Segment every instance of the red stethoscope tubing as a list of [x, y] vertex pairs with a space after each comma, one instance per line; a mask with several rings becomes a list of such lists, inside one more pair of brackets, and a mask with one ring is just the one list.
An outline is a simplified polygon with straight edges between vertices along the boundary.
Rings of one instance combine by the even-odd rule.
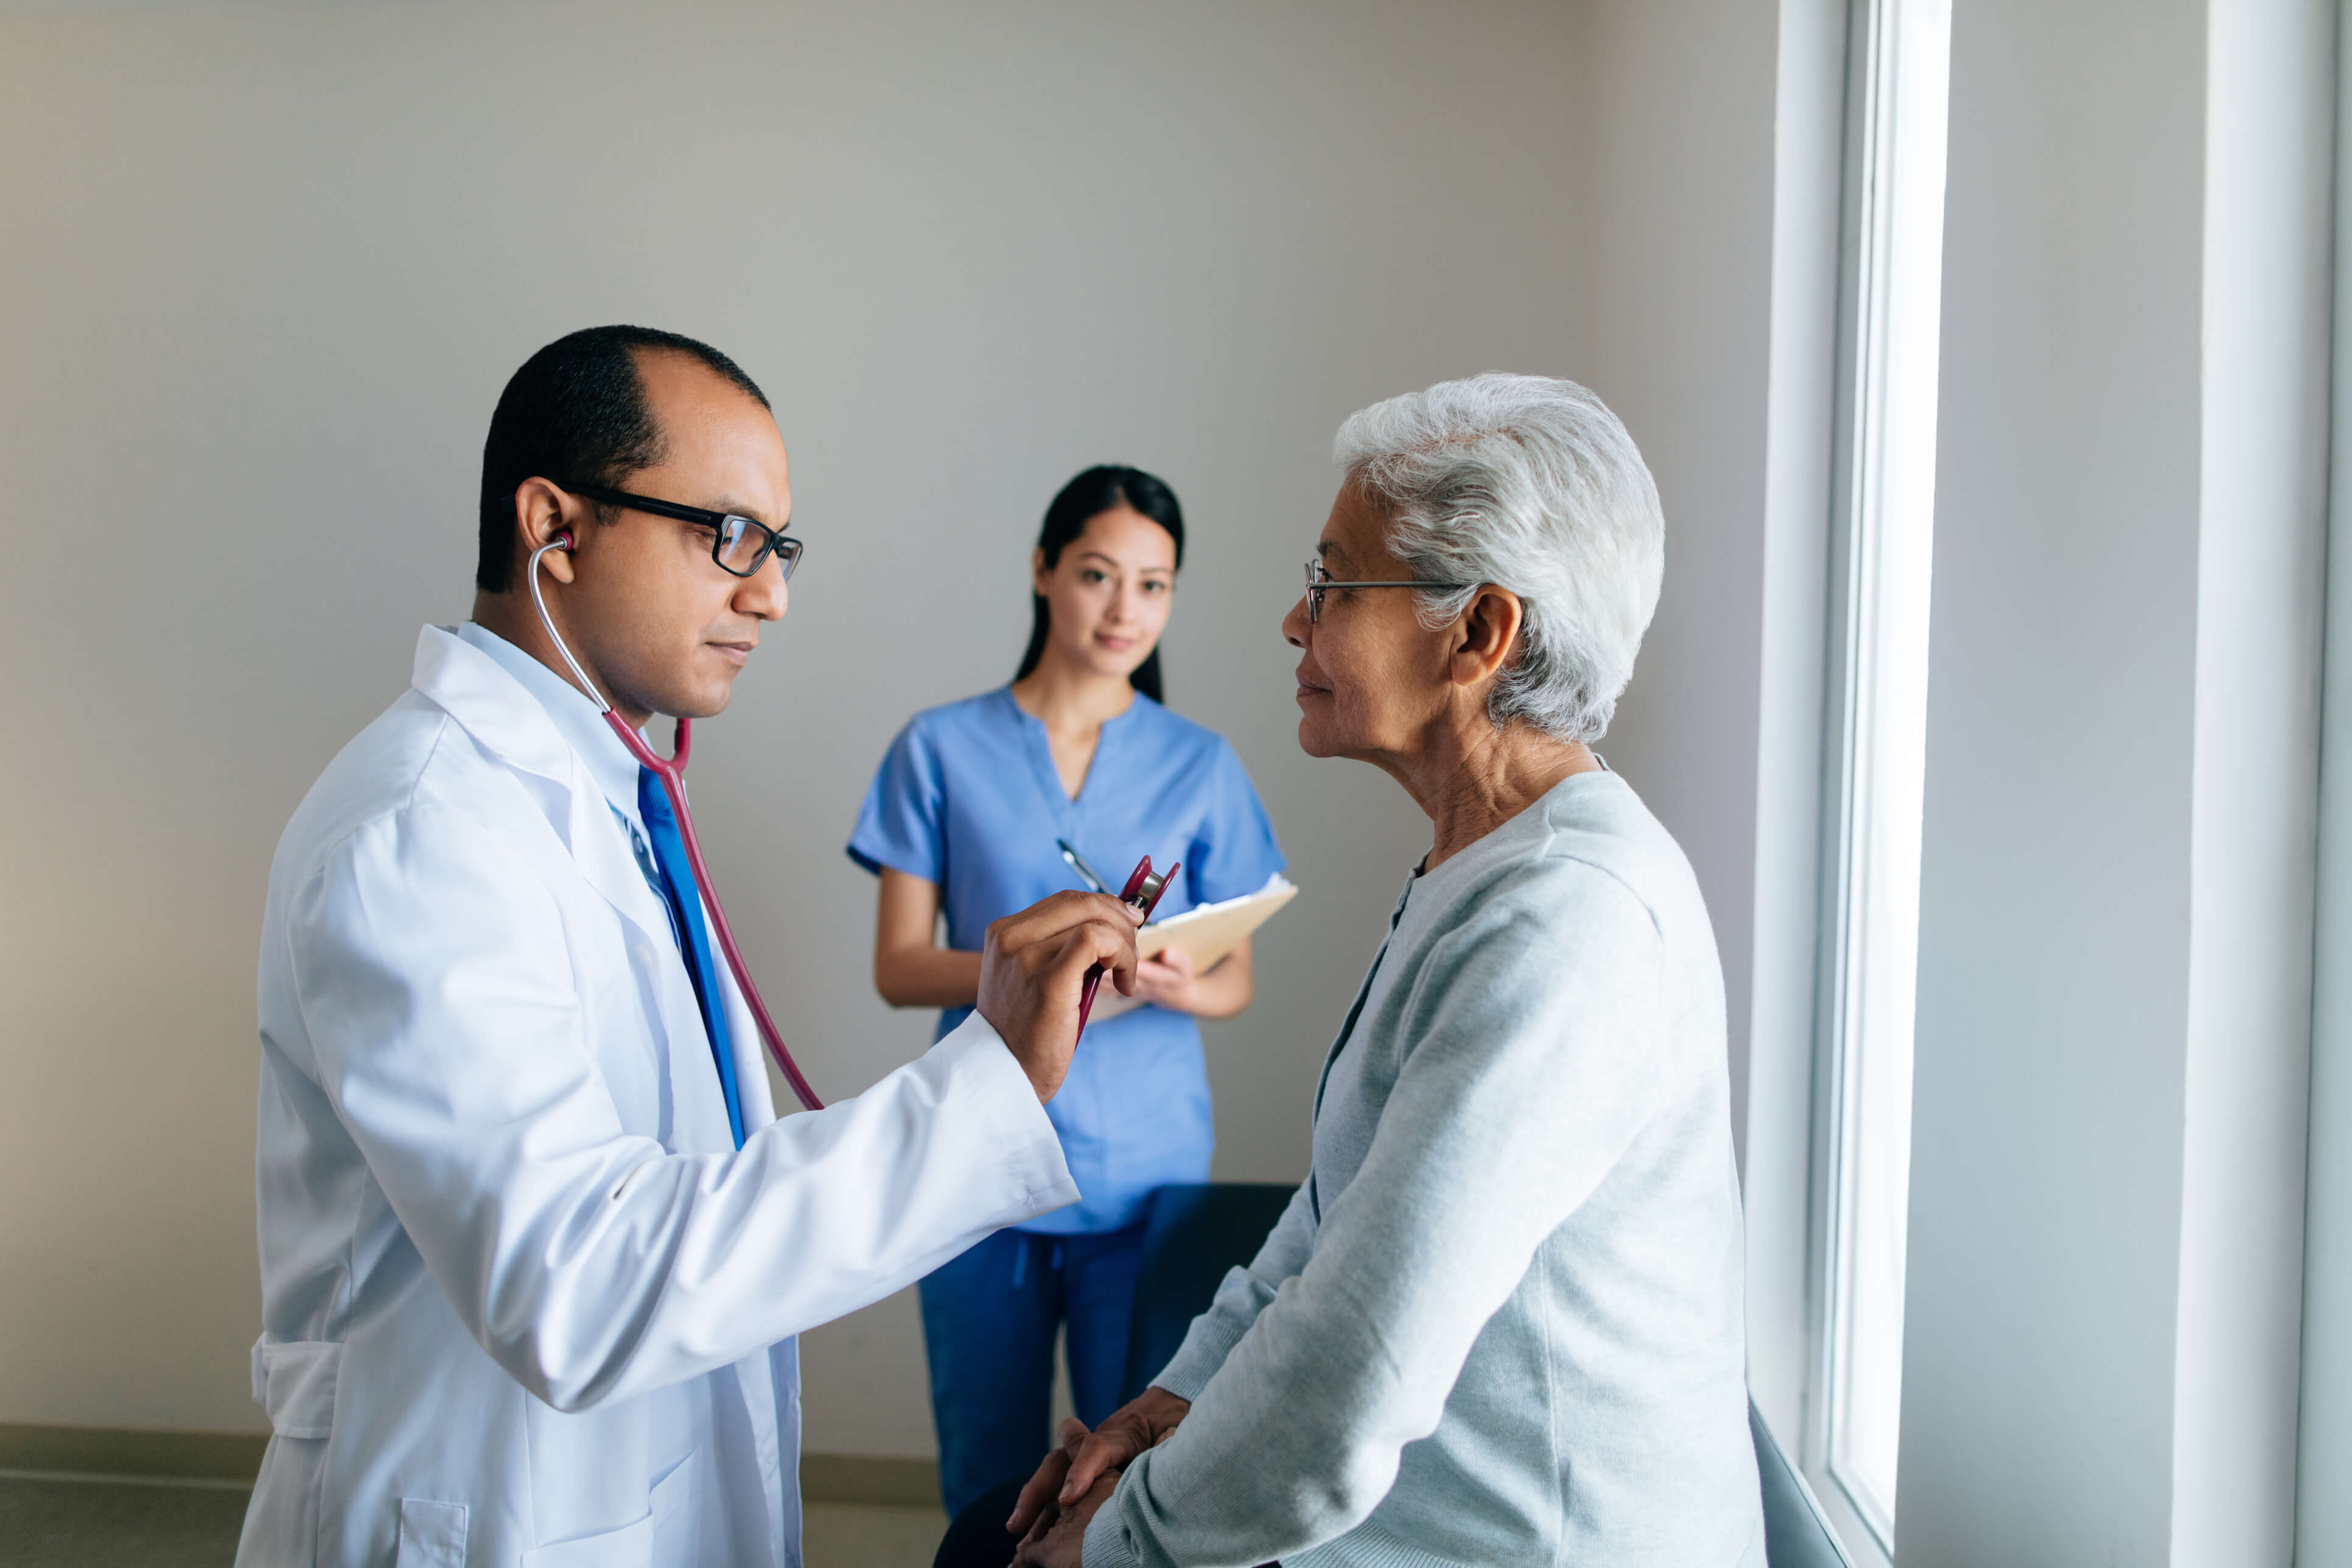
[[682, 777], [692, 747], [689, 720], [677, 719], [672, 758], [663, 759], [606, 703], [572, 656], [548, 614], [536, 579], [540, 560], [550, 549], [572, 548], [570, 534], [561, 534], [534, 552], [528, 569], [532, 596], [545, 628], [576, 677], [600, 705], [603, 716], [635, 759], [661, 778], [710, 923], [740, 990], [755, 1020], [769, 1054], [802, 1104], [813, 1111], [824, 1107], [781, 1037], [741, 955], [707, 868], [688, 805]]
[[802, 1104], [811, 1110], [823, 1110], [823, 1104], [781, 1037], [740, 952], [704, 859], [685, 796], [682, 773], [692, 746], [690, 722], [684, 717], [677, 719], [672, 758], [660, 759], [614, 710], [607, 709], [603, 715], [636, 760], [660, 777], [715, 934], [771, 1057]]
[[[1097, 964], [1089, 968], [1083, 980], [1078, 1018], [1079, 1032], [1083, 1034], [1105, 970]], [[1150, 859], [1147, 853], [1139, 861], [1132, 872], [1120, 896], [1122, 901], [1134, 903], [1152, 874]], [[1147, 901], [1139, 905], [1146, 921], [1150, 920], [1168, 884], [1181, 866], [1179, 862], [1171, 865]]]

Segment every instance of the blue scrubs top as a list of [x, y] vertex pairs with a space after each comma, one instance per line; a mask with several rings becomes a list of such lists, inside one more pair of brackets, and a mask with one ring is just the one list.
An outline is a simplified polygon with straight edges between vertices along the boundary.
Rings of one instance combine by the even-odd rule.
[[[990, 921], [1084, 882], [1061, 858], [1055, 840], [1066, 839], [1117, 891], [1144, 853], [1160, 868], [1181, 861], [1180, 877], [1165, 889], [1156, 917], [1255, 891], [1286, 865], [1263, 805], [1234, 750], [1219, 736], [1138, 693], [1125, 713], [1107, 722], [1078, 798], [1067, 797], [1053, 763], [1046, 730], [1003, 689], [918, 714], [897, 737], [877, 772], [847, 847], [850, 858], [876, 875], [886, 866], [939, 885], [950, 949], [980, 951]], [[1214, 1139], [1200, 1030], [1192, 1016], [1148, 1005], [1089, 1026], [1063, 1087], [1047, 1107], [1082, 1199], [1022, 1228], [1043, 1233], [1096, 1233], [1137, 1222], [1144, 1196], [1158, 1184], [1206, 1181]], [[971, 1009], [944, 1010], [935, 1038], [953, 1029]]]

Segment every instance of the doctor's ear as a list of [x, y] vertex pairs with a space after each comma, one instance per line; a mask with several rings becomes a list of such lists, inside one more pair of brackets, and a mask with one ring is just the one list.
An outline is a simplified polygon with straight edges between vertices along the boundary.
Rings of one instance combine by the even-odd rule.
[[532, 477], [519, 485], [514, 497], [518, 578], [513, 586], [527, 590], [528, 585], [520, 581], [520, 573], [542, 546], [561, 541], [560, 546], [541, 557], [541, 568], [555, 582], [570, 584], [574, 579], [573, 548], [584, 520], [566, 517], [567, 503], [577, 510], [581, 505], [546, 479]]

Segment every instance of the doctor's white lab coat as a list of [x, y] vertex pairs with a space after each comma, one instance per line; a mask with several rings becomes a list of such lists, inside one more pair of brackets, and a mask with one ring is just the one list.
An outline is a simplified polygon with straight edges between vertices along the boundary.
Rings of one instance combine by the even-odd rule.
[[825, 1111], [775, 1119], [754, 1023], [723, 972], [748, 1141], [734, 1151], [705, 1030], [667, 918], [589, 768], [526, 687], [478, 647], [425, 627], [410, 690], [338, 755], [294, 816], [273, 862], [259, 969], [258, 1223], [266, 1331], [253, 1351], [254, 1388], [274, 1427], [239, 1551], [240, 1564], [525, 1565], [536, 1568], [799, 1563], [797, 1333], [901, 1289], [984, 1235], [1076, 1198], [1051, 1125], [1010, 1052], [977, 1016], [920, 1058]]

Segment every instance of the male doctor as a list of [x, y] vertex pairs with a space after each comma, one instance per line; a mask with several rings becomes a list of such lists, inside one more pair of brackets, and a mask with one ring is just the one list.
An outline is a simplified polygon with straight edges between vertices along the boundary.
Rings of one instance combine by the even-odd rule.
[[[522, 575], [533, 550], [568, 532], [543, 562], [550, 612], [585, 672], [629, 722], [721, 712], [763, 626], [786, 610], [787, 456], [763, 395], [730, 359], [689, 339], [625, 326], [573, 333], [533, 355], [500, 397], [485, 450], [478, 595], [470, 625], [421, 632], [411, 689], [337, 756], [291, 819], [272, 866], [259, 967], [258, 1226], [266, 1331], [253, 1350], [254, 1388], [274, 1427], [240, 1542], [239, 1563], [567, 1567], [799, 1563], [797, 1332], [901, 1289], [992, 1231], [1076, 1198], [1043, 1103], [1059, 1086], [1076, 1040], [1080, 979], [1097, 963], [1132, 990], [1133, 914], [1101, 896], [1063, 894], [991, 928], [975, 1016], [918, 1060], [824, 1111], [775, 1119], [752, 1018], [712, 947], [701, 900], [659, 787], [606, 726], [540, 625]], [[716, 529], [637, 501], [750, 519]]]

